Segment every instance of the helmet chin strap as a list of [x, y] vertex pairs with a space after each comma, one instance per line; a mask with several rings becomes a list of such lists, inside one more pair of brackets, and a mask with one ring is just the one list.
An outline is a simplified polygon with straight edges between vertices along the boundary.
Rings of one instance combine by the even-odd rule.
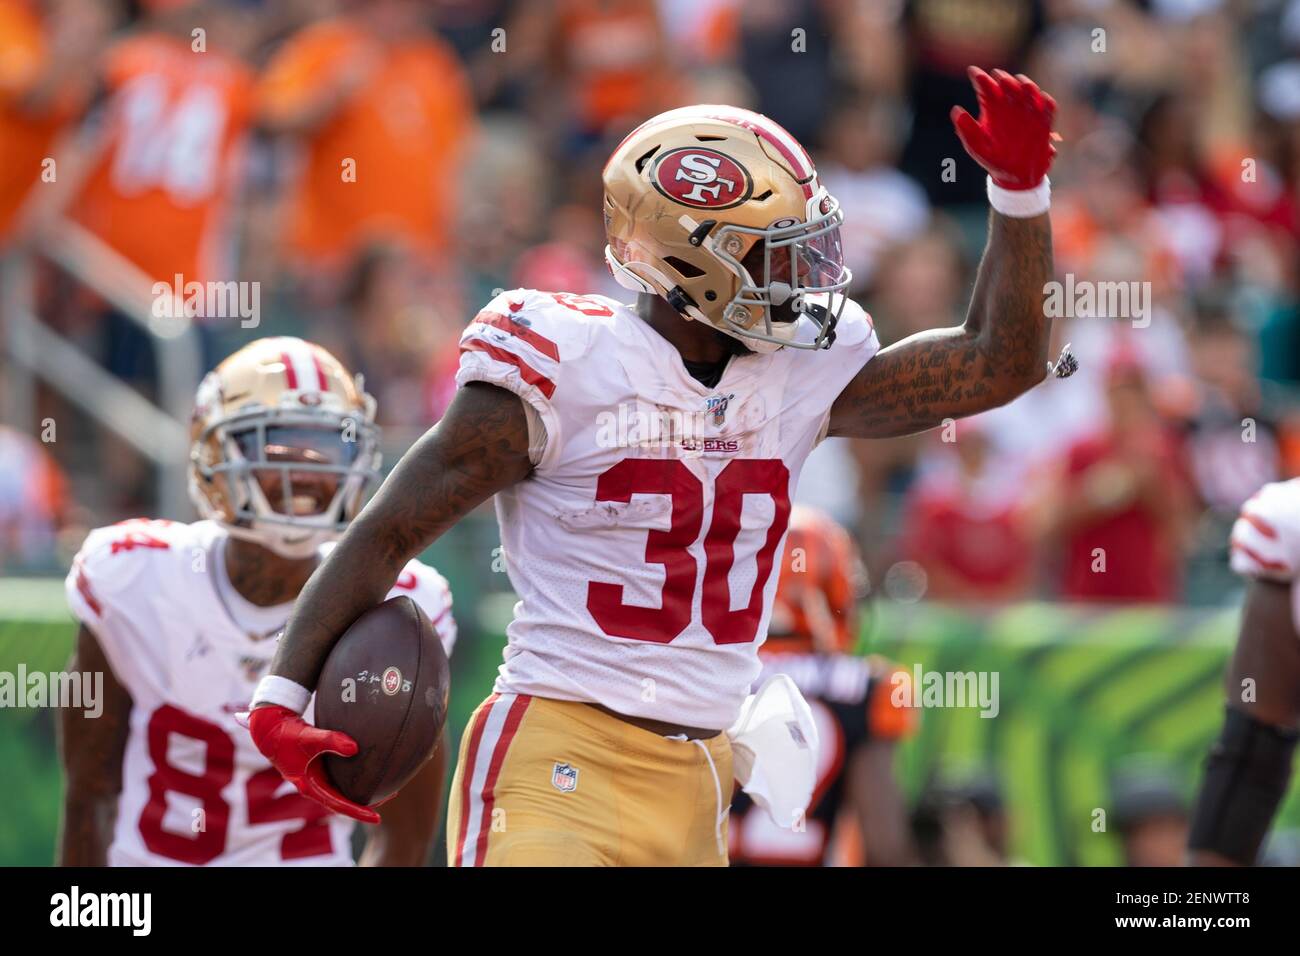
[[303, 531], [288, 528], [266, 527], [250, 527], [225, 521], [217, 521], [231, 536], [260, 546], [287, 560], [303, 560], [314, 556], [322, 544], [337, 539], [338, 533], [324, 529]]
[[[612, 276], [621, 287], [630, 291], [654, 295], [668, 302], [668, 293], [660, 290], [672, 290], [677, 286], [652, 266], [644, 262], [621, 263], [608, 244], [605, 249], [605, 259]], [[758, 339], [725, 321], [717, 325], [694, 304], [687, 301], [680, 306], [673, 306], [683, 318], [700, 322], [737, 339], [753, 351], [762, 353], [774, 351], [782, 347], [782, 343]], [[788, 284], [774, 283], [773, 288], [773, 305], [780, 305], [792, 298], [792, 290]], [[796, 311], [801, 311], [803, 297], [802, 293], [794, 297]], [[778, 291], [781, 295], [780, 302], [776, 301], [775, 296]]]
[[[607, 244], [605, 251], [606, 262], [613, 277], [622, 288], [632, 291], [656, 296], [669, 302], [679, 314], [688, 319], [706, 324], [712, 324], [704, 313], [695, 305], [688, 301], [682, 302], [680, 306], [673, 304], [670, 298], [677, 285], [648, 263], [636, 262], [625, 264], [618, 261], [611, 248]], [[645, 276], [640, 275], [633, 269], [643, 272]]]
[[662, 274], [645, 263], [623, 264], [616, 257], [608, 244], [605, 248], [605, 259], [612, 276], [621, 287], [630, 291], [657, 295], [661, 294], [649, 278], [643, 277], [632, 270], [633, 265], [651, 275], [655, 281], [662, 282], [665, 289], [673, 287]]
[[[243, 525], [221, 519], [221, 524], [234, 536], [257, 544], [288, 560], [302, 560], [314, 556], [321, 544], [338, 539], [342, 532], [335, 527], [318, 524], [293, 524], [264, 519], [275, 513], [258, 481], [250, 475], [240, 484], [243, 500], [237, 503], [239, 511], [250, 512]], [[329, 519], [330, 526], [337, 522], [345, 506], [346, 486], [342, 486], [337, 491], [330, 505], [320, 517]]]
[[322, 543], [337, 539], [337, 533], [324, 529], [307, 529], [301, 538], [292, 533], [296, 529], [284, 528], [248, 527], [228, 520], [213, 508], [206, 497], [200, 495], [194, 498], [201, 516], [218, 524], [232, 537], [261, 546], [286, 559], [297, 560], [308, 558], [314, 555]]

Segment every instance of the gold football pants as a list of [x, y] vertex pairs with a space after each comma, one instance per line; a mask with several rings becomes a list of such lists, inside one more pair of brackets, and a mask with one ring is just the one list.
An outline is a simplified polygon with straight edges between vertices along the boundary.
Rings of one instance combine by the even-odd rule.
[[450, 866], [726, 866], [726, 813], [732, 795], [732, 755], [725, 733], [699, 742], [663, 737], [584, 704], [523, 695], [493, 694], [474, 711], [462, 738], [446, 824]]

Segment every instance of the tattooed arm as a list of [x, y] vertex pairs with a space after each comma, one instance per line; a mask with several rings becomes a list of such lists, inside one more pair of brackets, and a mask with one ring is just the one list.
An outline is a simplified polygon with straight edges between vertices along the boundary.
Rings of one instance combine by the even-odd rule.
[[1047, 213], [1031, 218], [1012, 218], [993, 212], [989, 240], [979, 270], [967, 318], [961, 327], [922, 331], [881, 350], [846, 387], [832, 406], [829, 435], [873, 439], [904, 435], [935, 427], [945, 419], [968, 416], [1005, 404], [1040, 382], [1046, 375], [1051, 324], [1043, 309], [1044, 286], [1052, 277], [1051, 231]]
[[[1225, 676], [1227, 718], [1207, 758], [1190, 826], [1189, 841], [1190, 866], [1253, 865], [1288, 789], [1300, 720], [1300, 640], [1292, 613], [1292, 583], [1256, 579], [1249, 584], [1236, 646]], [[1255, 691], [1248, 701], [1247, 686]]]
[[1050, 324], [1043, 307], [1044, 285], [1053, 277], [1047, 175], [1055, 152], [1051, 128], [1057, 104], [1026, 76], [971, 67], [968, 71], [980, 106], [978, 120], [958, 106], [951, 113], [956, 133], [967, 153], [989, 173], [990, 233], [965, 322], [961, 327], [924, 331], [882, 350], [853, 379], [832, 405], [829, 434], [869, 438], [900, 436], [934, 427], [947, 418], [965, 417], [1005, 404], [1038, 383], [1046, 375]]
[[357, 617], [382, 601], [406, 564], [467, 513], [497, 492], [520, 481], [530, 473], [527, 421], [521, 399], [502, 388], [473, 381], [457, 392], [442, 420], [407, 451], [375, 496], [361, 512], [305, 586], [278, 646], [271, 672], [313, 689], [332, 646]]
[[98, 641], [86, 625], [81, 624], [77, 637], [77, 644], [66, 670], [103, 674], [103, 709], [96, 719], [88, 716], [81, 708], [60, 709], [59, 732], [60, 753], [65, 775], [65, 791], [57, 854], [61, 866], [105, 866], [116, 817], [118, 800], [122, 785], [122, 765], [129, 732], [129, 717], [134, 703], [113, 672]]

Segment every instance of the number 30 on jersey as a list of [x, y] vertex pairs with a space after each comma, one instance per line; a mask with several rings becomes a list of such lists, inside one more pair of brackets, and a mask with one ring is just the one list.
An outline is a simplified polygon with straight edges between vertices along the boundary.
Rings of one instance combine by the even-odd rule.
[[[756, 639], [763, 608], [763, 594], [772, 571], [776, 549], [786, 530], [790, 511], [788, 469], [781, 459], [734, 459], [714, 478], [714, 499], [710, 524], [704, 539], [705, 568], [703, 578], [702, 623], [717, 644], [748, 643]], [[672, 514], [670, 529], [648, 531], [644, 561], [665, 567], [660, 608], [624, 604], [622, 584], [594, 581], [588, 583], [587, 608], [604, 631], [611, 636], [669, 644], [690, 624], [697, 579], [697, 559], [689, 549], [701, 532], [704, 516], [704, 489], [702, 481], [679, 459], [624, 459], [598, 478], [596, 501], [629, 503], [634, 494], [662, 494], [671, 498]], [[735, 544], [741, 529], [741, 515], [745, 495], [769, 495], [776, 511], [756, 557], [756, 577], [746, 606], [731, 610], [729, 575], [735, 561]]]

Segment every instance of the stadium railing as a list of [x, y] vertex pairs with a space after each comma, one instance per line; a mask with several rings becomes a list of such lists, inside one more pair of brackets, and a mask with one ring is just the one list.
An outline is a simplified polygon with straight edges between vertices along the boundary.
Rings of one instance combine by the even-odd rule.
[[[140, 270], [79, 225], [64, 220], [37, 239], [34, 250], [14, 249], [0, 259], [0, 318], [5, 364], [3, 409], [7, 423], [30, 435], [41, 432], [36, 421], [36, 384], [41, 380], [98, 425], [113, 432], [152, 464], [157, 473], [156, 515], [181, 515], [188, 510], [183, 463], [188, 453], [188, 413], [202, 369], [201, 347], [196, 330], [178, 302], [172, 309], [154, 310], [153, 283]], [[33, 277], [40, 258], [50, 262], [66, 276], [94, 291], [146, 334], [154, 352], [158, 374], [158, 403], [150, 401], [104, 368], [37, 314]]]

